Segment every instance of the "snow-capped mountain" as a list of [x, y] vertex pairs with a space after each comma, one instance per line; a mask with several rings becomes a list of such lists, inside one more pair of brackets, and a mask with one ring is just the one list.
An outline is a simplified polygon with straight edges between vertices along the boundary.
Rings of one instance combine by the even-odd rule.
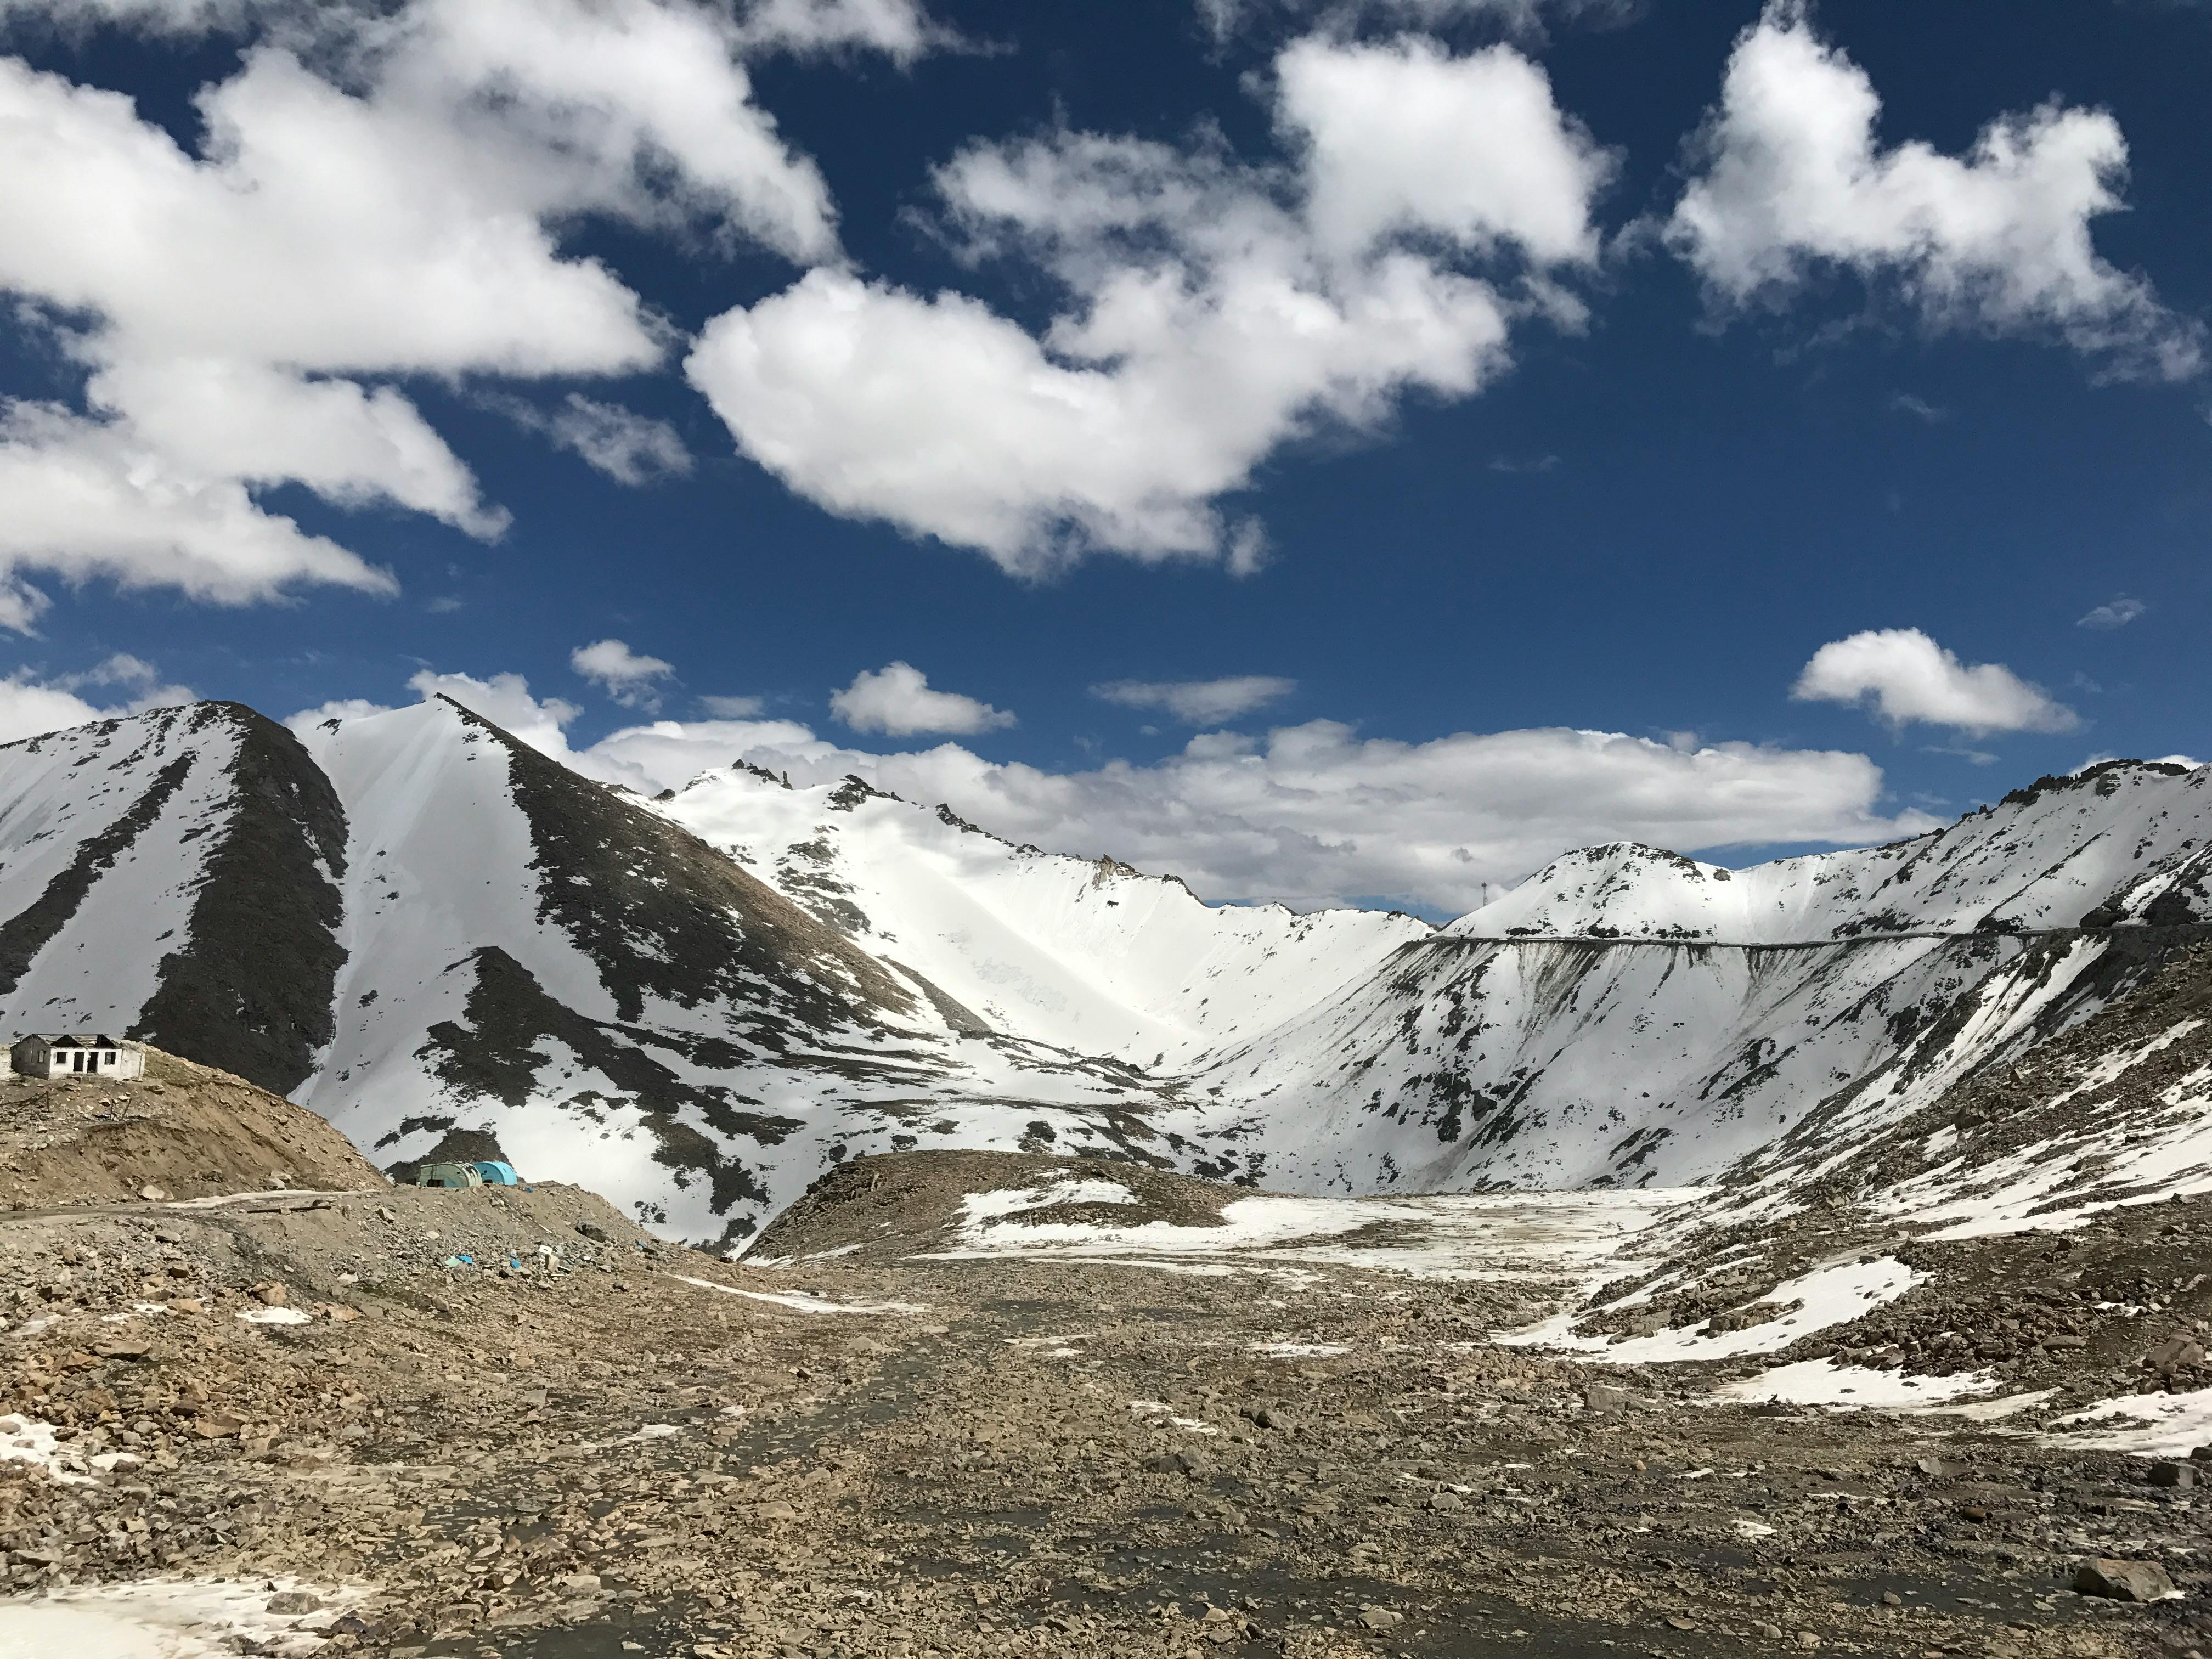
[[1100, 1151], [1312, 1191], [1727, 1180], [1764, 1186], [1880, 1136], [1953, 1088], [2088, 1019], [2212, 926], [2212, 770], [2120, 762], [2039, 784], [1942, 831], [1895, 845], [1731, 871], [1622, 845], [1571, 854], [1498, 901], [1440, 931], [1401, 915], [1206, 906], [1174, 878], [1012, 845], [951, 813], [846, 782], [808, 789], [739, 763], [655, 802], [577, 776], [450, 702], [290, 732], [234, 703], [168, 708], [0, 748], [0, 1007], [15, 1030], [107, 1027], [237, 1072], [322, 1111], [386, 1168], [445, 1152], [501, 1152], [535, 1175], [590, 1184], [676, 1235], [735, 1244], [837, 1159], [923, 1146]]
[[1107, 856], [1092, 862], [1012, 845], [941, 807], [924, 811], [852, 777], [836, 786], [791, 790], [768, 773], [742, 766], [699, 778], [660, 808], [876, 956], [912, 965], [997, 1030], [1173, 1073], [1220, 1043], [1268, 1028], [1370, 972], [1401, 945], [1432, 936], [1428, 925], [1400, 914], [1342, 909], [1299, 915], [1280, 906], [1207, 907], [1176, 878], [1145, 876]]
[[1449, 1188], [1487, 1185], [1683, 1184], [1711, 1181], [1851, 1098], [1857, 1127], [1914, 1109], [1967, 1072], [2023, 1051], [2131, 987], [2165, 950], [2212, 931], [2212, 769], [2114, 762], [2065, 779], [2046, 779], [1943, 830], [1887, 847], [1799, 858], [1732, 872], [1647, 848], [1617, 845], [1571, 854], [1494, 902], [1398, 952], [1382, 973], [1254, 1040], [1214, 1053], [1185, 1081], [1188, 1092], [1211, 1103], [1197, 1137], [1241, 1172], [1302, 1189]]

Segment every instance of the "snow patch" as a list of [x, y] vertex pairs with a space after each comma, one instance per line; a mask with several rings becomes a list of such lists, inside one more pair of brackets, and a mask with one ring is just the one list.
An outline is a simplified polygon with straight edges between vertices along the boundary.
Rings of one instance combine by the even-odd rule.
[[929, 1312], [927, 1305], [891, 1302], [872, 1304], [838, 1304], [804, 1291], [769, 1292], [744, 1290], [706, 1279], [681, 1274], [670, 1274], [671, 1278], [694, 1286], [772, 1304], [812, 1315], [887, 1316], [914, 1316]]
[[1838, 1407], [1890, 1409], [1928, 1405], [1988, 1390], [1997, 1385], [1993, 1375], [1984, 1371], [1939, 1376], [1915, 1375], [1838, 1364], [1828, 1358], [1781, 1366], [1717, 1389], [1710, 1397], [1713, 1401], [1740, 1404], [1775, 1402]]
[[25, 1462], [44, 1468], [58, 1484], [89, 1484], [91, 1480], [78, 1453], [64, 1449], [53, 1425], [21, 1413], [0, 1416], [0, 1462]]
[[2112, 1427], [2047, 1437], [2051, 1444], [2063, 1447], [2107, 1450], [2153, 1457], [2185, 1457], [2196, 1448], [2212, 1442], [2212, 1388], [2179, 1394], [2142, 1394], [2110, 1399], [2057, 1419], [2053, 1428], [2069, 1428], [2092, 1423], [2111, 1423]]
[[[329, 1589], [283, 1578], [251, 1583], [205, 1579], [155, 1579], [70, 1587], [32, 1596], [0, 1599], [0, 1659], [216, 1659], [239, 1652], [240, 1638], [252, 1644], [249, 1650], [285, 1655], [314, 1653], [328, 1646], [320, 1632], [369, 1593], [362, 1587]], [[306, 1616], [271, 1613], [267, 1604], [276, 1591], [307, 1589], [326, 1603], [323, 1609]]]
[[1778, 1286], [1753, 1306], [1775, 1305], [1777, 1316], [1739, 1330], [1705, 1334], [1704, 1325], [1663, 1330], [1650, 1335], [1617, 1340], [1608, 1336], [1577, 1336], [1571, 1328], [1586, 1313], [1578, 1309], [1565, 1311], [1530, 1328], [1498, 1336], [1502, 1344], [1575, 1351], [1598, 1363], [1629, 1364], [1715, 1359], [1776, 1352], [1814, 1332], [1856, 1319], [1905, 1294], [1926, 1276], [1886, 1255], [1869, 1261], [1851, 1261], [1826, 1264]]

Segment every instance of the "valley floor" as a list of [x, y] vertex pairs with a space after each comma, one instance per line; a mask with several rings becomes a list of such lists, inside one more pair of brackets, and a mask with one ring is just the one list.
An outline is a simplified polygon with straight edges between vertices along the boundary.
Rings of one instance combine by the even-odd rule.
[[[2212, 1295], [2178, 1271], [2212, 1221], [2203, 1199], [2109, 1212], [2062, 1249], [2045, 1233], [1928, 1243], [1846, 1218], [1735, 1242], [1693, 1230], [1668, 1194], [1338, 1201], [1271, 1198], [1143, 1169], [1016, 1155], [920, 1154], [849, 1164], [775, 1224], [743, 1265], [658, 1243], [579, 1189], [279, 1193], [194, 1203], [111, 1201], [0, 1219], [0, 1656], [349, 1652], [537, 1659], [812, 1655], [1400, 1656], [1859, 1653], [2094, 1656], [2212, 1650], [2203, 1510], [2170, 1457], [2212, 1431], [2188, 1340]], [[1759, 1265], [1733, 1282], [1753, 1311], [1711, 1316], [1654, 1292], [1682, 1261], [1734, 1254]], [[2085, 1557], [2156, 1564], [2180, 1593], [2142, 1606], [2069, 1588]]]

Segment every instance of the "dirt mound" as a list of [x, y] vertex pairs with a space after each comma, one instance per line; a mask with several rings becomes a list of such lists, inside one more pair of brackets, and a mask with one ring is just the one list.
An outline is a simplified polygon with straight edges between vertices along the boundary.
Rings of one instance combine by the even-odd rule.
[[182, 1199], [288, 1188], [335, 1191], [386, 1187], [385, 1178], [324, 1118], [227, 1072], [198, 1065], [149, 1046], [143, 1079], [0, 1076], [0, 1211], [136, 1200], [149, 1194]]
[[[932, 1152], [860, 1157], [833, 1168], [770, 1223], [746, 1255], [753, 1261], [823, 1255], [832, 1250], [864, 1255], [907, 1254], [958, 1224], [970, 1195], [1004, 1192], [1036, 1192], [1045, 1200], [1011, 1218], [1038, 1224], [1076, 1223], [1131, 1227], [1159, 1221], [1182, 1226], [1220, 1225], [1222, 1208], [1254, 1191], [1118, 1160], [984, 1152]], [[1079, 1183], [1109, 1182], [1136, 1201], [1086, 1200]], [[1062, 1184], [1071, 1188], [1065, 1198], [1054, 1198], [1051, 1189]]]

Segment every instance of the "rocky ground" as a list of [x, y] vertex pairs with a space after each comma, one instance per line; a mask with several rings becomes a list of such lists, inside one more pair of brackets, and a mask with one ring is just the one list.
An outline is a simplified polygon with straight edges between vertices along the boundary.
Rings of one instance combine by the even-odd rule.
[[[102, 1200], [0, 1217], [0, 1653], [311, 1651], [544, 1659], [811, 1655], [1709, 1655], [1788, 1651], [2073, 1655], [2212, 1652], [2203, 1518], [2185, 1454], [2160, 1459], [2055, 1443], [2067, 1401], [2193, 1386], [2188, 1346], [2143, 1363], [2212, 1307], [2179, 1271], [2212, 1208], [2178, 1204], [2124, 1212], [2045, 1265], [2049, 1238], [1971, 1241], [1904, 1296], [1822, 1339], [1846, 1361], [1951, 1364], [1955, 1344], [2035, 1353], [1999, 1389], [2067, 1389], [1995, 1420], [1920, 1410], [1834, 1411], [1717, 1400], [1715, 1389], [1800, 1352], [1631, 1365], [1496, 1341], [1597, 1284], [1604, 1230], [1650, 1219], [1497, 1200], [1465, 1224], [1455, 1266], [1422, 1212], [1386, 1207], [1354, 1227], [1311, 1221], [1234, 1246], [1243, 1192], [1110, 1165], [993, 1155], [918, 1154], [850, 1165], [769, 1234], [748, 1266], [659, 1243], [578, 1189], [270, 1193], [215, 1201]], [[2090, 1588], [2176, 1596], [2142, 1603], [2073, 1588], [2087, 1559], [2121, 1561]], [[1123, 1252], [1066, 1255], [1109, 1223], [1122, 1226]], [[168, 1648], [128, 1646], [148, 1620], [175, 1630]]]
[[98, 1077], [28, 1078], [0, 1068], [0, 1216], [11, 1210], [105, 1200], [191, 1198], [283, 1188], [356, 1188], [381, 1182], [378, 1171], [320, 1116], [226, 1072], [198, 1065], [154, 1048], [144, 1048], [145, 1076], [128, 1081]]

